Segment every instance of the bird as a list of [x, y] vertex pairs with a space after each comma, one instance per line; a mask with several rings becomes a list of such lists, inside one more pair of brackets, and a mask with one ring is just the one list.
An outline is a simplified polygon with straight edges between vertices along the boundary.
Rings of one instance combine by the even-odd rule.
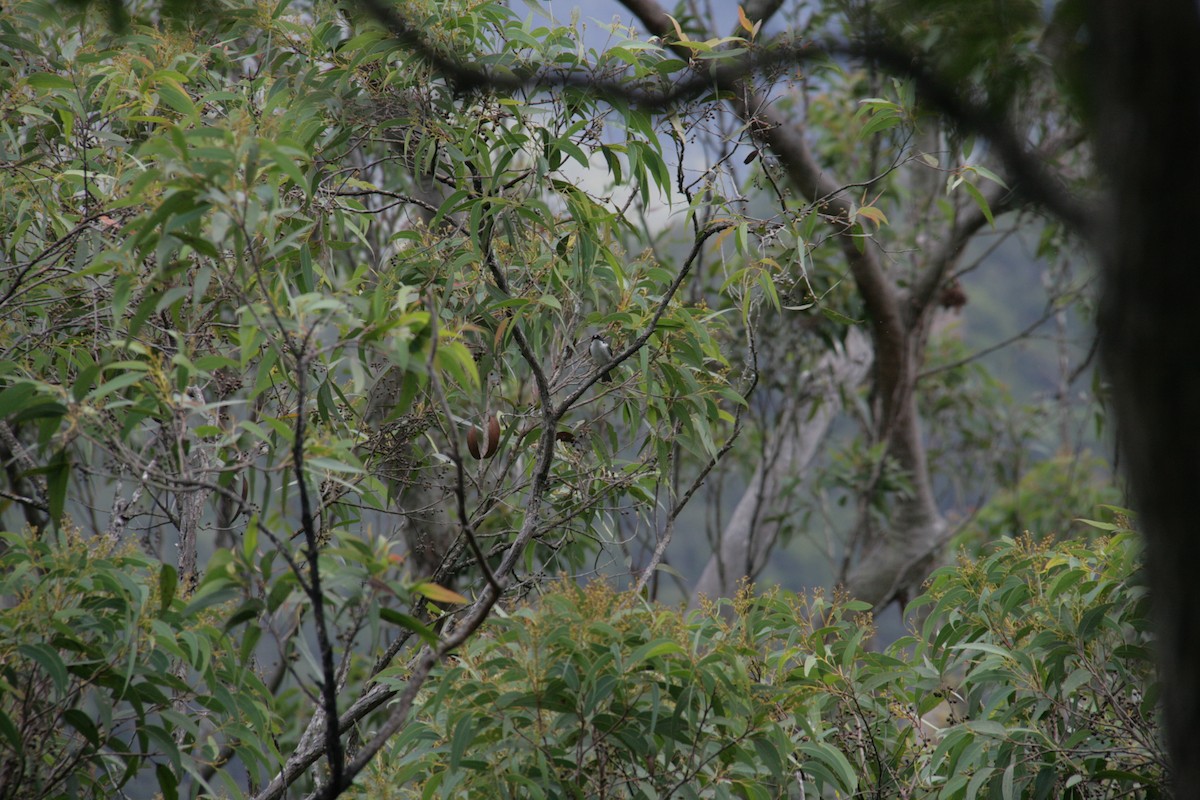
[[[597, 367], [603, 367], [612, 361], [613, 357], [611, 347], [601, 334], [597, 333], [592, 336], [589, 351], [592, 360]], [[607, 383], [611, 382], [611, 371], [607, 370], [599, 376], [603, 382]]]

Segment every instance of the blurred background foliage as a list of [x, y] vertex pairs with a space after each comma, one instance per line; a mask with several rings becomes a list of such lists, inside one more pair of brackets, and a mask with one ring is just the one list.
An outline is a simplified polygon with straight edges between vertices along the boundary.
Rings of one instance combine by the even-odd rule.
[[[854, 214], [840, 218], [796, 191], [755, 125], [721, 111], [719, 90], [661, 109], [588, 88], [593, 84], [668, 92], [691, 67], [781, 41], [891, 18], [924, 20], [894, 33], [945, 55], [940, 67], [988, 89], [988, 103], [1020, 107], [1071, 181], [1085, 182], [1087, 159], [1039, 44], [1046, 21], [1030, 3], [1000, 3], [1007, 27], [980, 30], [958, 5], [826, 3], [783, 24], [710, 39], [696, 10], [677, 9], [682, 53], [630, 26], [485, 3], [407, 3], [397, 7], [433, 53], [540, 80], [505, 92], [456, 84], [354, 3], [76, 4], [31, 0], [8, 4], [0, 21], [0, 510], [0, 797], [222, 794], [270, 798], [323, 785], [322, 712], [336, 695], [352, 752], [386, 725], [396, 695], [420, 691], [416, 713], [360, 783], [378, 797], [482, 792], [648, 796], [679, 790], [712, 797], [904, 790], [942, 796], [1087, 796], [1161, 784], [1134, 551], [1125, 533], [1095, 545], [1013, 543], [1023, 530], [1081, 534], [1069, 521], [1119, 499], [1107, 470], [1102, 408], [1090, 389], [1090, 276], [1066, 233], [1014, 200], [988, 151], [928, 109], [910, 84], [835, 58], [755, 76], [775, 108], [803, 120], [813, 151], [846, 183]], [[833, 594], [738, 596], [718, 612], [691, 591], [758, 472], [776, 476], [755, 523], [776, 529], [763, 554], [721, 568], [793, 590], [843, 581], [871, 535], [887, 529], [927, 479], [951, 541], [984, 558], [937, 572], [914, 609], [915, 634], [892, 621], [879, 637], [864, 605]], [[890, 287], [911, 293], [948, 242], [927, 318], [908, 339], [930, 473], [917, 476], [890, 452], [878, 369], [825, 388], [823, 359], [842, 359], [870, 307], [847, 265], [846, 237], [881, 258]], [[469, 609], [492, 609], [497, 576], [506, 591], [491, 623], [422, 688], [412, 677], [416, 646], [446, 643]], [[814, 432], [823, 409], [832, 411], [811, 463], [779, 462], [775, 446]], [[603, 383], [586, 352], [593, 332], [629, 354]], [[1011, 589], [1020, 573], [1041, 575], [1060, 616]], [[953, 689], [969, 711], [933, 725], [924, 718]], [[687, 600], [703, 611], [692, 618], [645, 600]], [[1108, 747], [1116, 713], [1128, 713], [1129, 735]], [[642, 582], [641, 601], [616, 592]]]

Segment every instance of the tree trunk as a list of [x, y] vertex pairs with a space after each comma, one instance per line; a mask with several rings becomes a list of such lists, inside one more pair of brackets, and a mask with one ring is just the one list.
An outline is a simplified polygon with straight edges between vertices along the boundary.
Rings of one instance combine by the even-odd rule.
[[1117, 0], [1096, 0], [1090, 4], [1097, 151], [1111, 182], [1111, 203], [1094, 222], [1093, 239], [1102, 262], [1104, 286], [1099, 324], [1103, 359], [1111, 382], [1120, 451], [1146, 539], [1148, 579], [1155, 607], [1168, 748], [1173, 761], [1177, 798], [1200, 798], [1200, 599], [1195, 575], [1200, 559], [1199, 511], [1195, 499], [1200, 480], [1200, 366], [1195, 315], [1200, 305], [1200, 287], [1193, 214], [1200, 159], [1196, 138], [1200, 125], [1200, 10], [1194, 0], [1177, 0], [1143, 3], [1134, 8]]

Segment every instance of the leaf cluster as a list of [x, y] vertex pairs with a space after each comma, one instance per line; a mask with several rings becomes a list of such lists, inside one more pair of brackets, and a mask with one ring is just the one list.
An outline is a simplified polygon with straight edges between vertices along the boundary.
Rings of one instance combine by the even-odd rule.
[[5, 552], [0, 557], [0, 717], [0, 797], [107, 797], [153, 780], [164, 797], [177, 797], [182, 782], [207, 780], [214, 768], [236, 758], [260, 778], [271, 769], [277, 738], [287, 730], [294, 697], [273, 695], [255, 658], [257, 637], [231, 635], [230, 609], [179, 596], [177, 570], [111, 540], [81, 535], [75, 527], [66, 527], [57, 538], [4, 533]]
[[925, 614], [921, 628], [878, 653], [868, 647], [874, 628], [862, 605], [845, 599], [780, 593], [740, 598], [690, 615], [648, 606], [599, 586], [562, 585], [539, 603], [495, 620], [440, 673], [415, 722], [363, 785], [366, 797], [790, 797], [803, 785], [809, 796], [964, 798], [1093, 798], [1133, 793], [1150, 798], [1166, 791], [1144, 588], [1140, 587], [1137, 539], [1128, 530], [1117, 530], [1096, 544], [1004, 539], [990, 555], [939, 570], [910, 610]]

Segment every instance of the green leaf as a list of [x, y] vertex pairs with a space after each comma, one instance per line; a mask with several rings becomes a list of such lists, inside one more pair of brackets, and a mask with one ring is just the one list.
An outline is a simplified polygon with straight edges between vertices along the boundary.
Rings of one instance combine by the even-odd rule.
[[843, 753], [839, 750], [824, 742], [803, 742], [798, 745], [799, 751], [821, 763], [827, 768], [830, 774], [836, 778], [837, 790], [845, 794], [852, 795], [858, 790], [857, 773]]
[[872, 136], [883, 132], [899, 125], [903, 118], [897, 113], [886, 111], [881, 111], [877, 113], [874, 113], [861, 130], [859, 134], [860, 138], [864, 140]]
[[462, 342], [454, 341], [439, 342], [436, 357], [436, 363], [438, 367], [453, 376], [456, 382], [460, 385], [467, 388], [477, 388], [480, 384], [480, 377], [471, 351]]
[[64, 449], [57, 452], [46, 469], [47, 498], [49, 507], [49, 515], [56, 525], [61, 523], [66, 501], [72, 467], [68, 452]]
[[49, 90], [54, 89], [74, 90], [75, 86], [68, 78], [54, 73], [35, 73], [28, 76], [26, 80], [30, 86], [39, 89]]
[[1004, 771], [1001, 786], [1001, 795], [1004, 800], [1014, 800], [1015, 796], [1014, 787], [1014, 776], [1016, 764], [1011, 762]]
[[140, 372], [128, 372], [105, 382], [88, 393], [86, 399], [93, 402], [100, 401], [109, 395], [120, 391], [141, 381], [146, 376]]
[[989, 778], [995, 771], [993, 767], [987, 766], [983, 766], [976, 771], [971, 777], [967, 785], [964, 797], [964, 800], [974, 800], [978, 795], [979, 790], [985, 786]]
[[1104, 531], [1113, 532], [1124, 530], [1121, 526], [1110, 523], [1082, 518], [1075, 518], [1074, 521], [1082, 523], [1096, 529]]
[[203, 610], [240, 598], [241, 592], [237, 586], [226, 583], [218, 583], [210, 580], [211, 570], [210, 564], [210, 571], [201, 583], [201, 587], [194, 596], [182, 613], [185, 618], [193, 617]]
[[457, 724], [452, 739], [450, 754], [450, 769], [457, 769], [460, 765], [464, 754], [475, 739], [474, 721], [471, 715], [464, 715]]
[[163, 101], [174, 110], [189, 118], [197, 116], [197, 112], [195, 106], [187, 92], [173, 79], [161, 76], [156, 83], [155, 90]]
[[309, 183], [297, 164], [294, 156], [290, 155], [281, 148], [270, 142], [260, 140], [261, 150], [269, 155], [277, 169], [289, 178], [296, 187], [304, 191], [307, 198], [309, 192]]
[[970, 169], [982, 177], [995, 183], [1006, 189], [1010, 188], [1005, 181], [993, 172], [985, 167], [977, 164], [972, 164]]
[[64, 709], [62, 718], [66, 723], [83, 736], [92, 747], [99, 748], [102, 744], [100, 732], [90, 716], [77, 708]]
[[994, 228], [995, 222], [989, 205], [986, 199], [980, 191], [972, 184], [964, 181], [961, 185], [966, 192], [971, 196], [990, 225]]
[[[72, 385], [72, 396], [76, 402], [82, 401], [100, 373], [100, 366], [97, 364], [90, 364], [81, 370]], [[1, 410], [0, 412], [0, 417], [4, 416]]]
[[243, 601], [239, 607], [229, 616], [224, 625], [224, 630], [229, 631], [243, 623], [252, 620], [258, 619], [262, 614], [264, 610], [264, 604], [259, 598], [250, 598]]
[[0, 737], [7, 741], [12, 751], [17, 753], [24, 752], [23, 745], [20, 733], [8, 715], [2, 710], [0, 710]]
[[160, 791], [164, 800], [178, 800], [178, 778], [173, 769], [168, 764], [162, 763], [158, 763], [155, 767], [155, 772], [158, 782]]
[[976, 641], [948, 645], [948, 649], [953, 650], [976, 651], [985, 652], [1000, 656], [1005, 659], [1016, 659], [1012, 651], [986, 642], [977, 642]]
[[48, 645], [41, 643], [34, 644], [22, 644], [17, 647], [18, 653], [38, 665], [47, 676], [53, 681], [55, 689], [60, 695], [66, 692], [69, 682], [66, 666], [56, 650]]
[[844, 325], [859, 325], [864, 321], [853, 319], [826, 305], [821, 305], [820, 310], [825, 316], [836, 323]]
[[440, 643], [439, 637], [428, 626], [411, 616], [387, 607], [381, 607], [379, 610], [380, 618], [386, 621], [404, 628], [415, 633], [428, 645], [436, 648]]
[[1078, 668], [1071, 673], [1062, 683], [1060, 690], [1063, 699], [1067, 700], [1082, 686], [1088, 683], [1093, 677], [1091, 672], [1084, 668]]
[[993, 720], [970, 720], [962, 724], [965, 728], [977, 734], [998, 737], [1006, 737], [1008, 734], [1008, 729], [1002, 724]]
[[160, 616], [168, 611], [175, 597], [178, 581], [178, 573], [176, 568], [170, 564], [162, 563], [159, 572], [158, 590], [159, 612]]
[[5, 418], [18, 409], [24, 408], [29, 400], [37, 391], [37, 387], [31, 383], [24, 382], [13, 384], [0, 391], [0, 419]]
[[638, 648], [630, 657], [628, 661], [628, 667], [634, 667], [645, 661], [655, 659], [663, 655], [685, 655], [686, 651], [675, 642], [668, 639], [656, 639]]

